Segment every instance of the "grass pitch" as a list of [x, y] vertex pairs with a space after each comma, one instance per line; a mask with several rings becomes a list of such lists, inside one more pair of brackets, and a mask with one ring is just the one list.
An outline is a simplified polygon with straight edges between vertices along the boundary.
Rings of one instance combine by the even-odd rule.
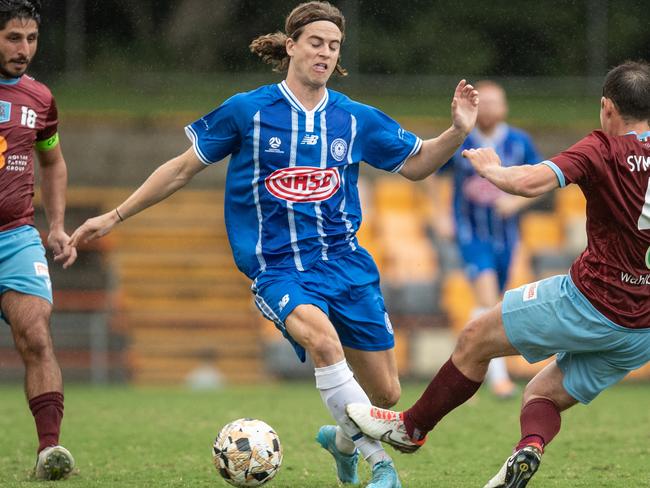
[[[273, 426], [279, 434], [284, 450], [284, 465], [269, 487], [337, 487], [333, 460], [314, 440], [318, 426], [331, 422], [313, 386], [307, 383], [290, 384], [282, 383], [262, 386], [230, 387], [217, 391], [201, 392], [178, 389], [138, 389], [126, 387], [99, 388], [72, 386], [67, 387], [62, 443], [71, 450], [77, 461], [78, 473], [64, 484], [73, 487], [226, 487], [212, 466], [211, 444], [218, 431], [228, 421], [245, 416], [259, 418]], [[633, 487], [650, 486], [650, 410], [650, 384], [628, 384], [618, 386], [600, 396], [589, 407], [577, 406], [564, 414], [562, 431], [545, 455], [540, 469], [529, 487]], [[405, 487], [481, 487], [498, 469], [518, 439], [519, 400], [497, 401], [482, 389], [468, 404], [456, 410], [439, 425], [426, 446], [414, 455], [402, 455], [390, 449]], [[33, 421], [19, 386], [1, 386], [0, 391], [0, 487], [35, 487], [29, 476], [35, 458], [36, 439]], [[406, 384], [399, 407], [407, 407], [417, 398], [425, 384]], [[369, 470], [364, 464], [360, 471], [363, 487], [369, 478]]]

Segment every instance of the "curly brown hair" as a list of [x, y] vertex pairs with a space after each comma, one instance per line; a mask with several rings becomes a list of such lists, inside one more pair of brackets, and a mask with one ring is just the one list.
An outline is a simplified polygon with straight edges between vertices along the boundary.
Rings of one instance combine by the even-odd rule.
[[[253, 40], [249, 46], [251, 51], [259, 56], [264, 62], [273, 66], [273, 71], [280, 72], [286, 72], [288, 68], [290, 59], [286, 50], [286, 40], [290, 38], [297, 41], [307, 24], [317, 21], [325, 20], [334, 23], [342, 33], [342, 41], [345, 36], [345, 19], [339, 9], [326, 1], [313, 1], [303, 3], [294, 8], [285, 20], [285, 31], [262, 35]], [[343, 76], [347, 75], [347, 71], [341, 66], [340, 57], [335, 68], [336, 73]]]

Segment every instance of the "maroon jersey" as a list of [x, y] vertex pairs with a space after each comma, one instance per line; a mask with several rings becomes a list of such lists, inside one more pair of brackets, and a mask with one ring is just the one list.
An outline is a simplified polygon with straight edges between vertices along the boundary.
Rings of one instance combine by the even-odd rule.
[[34, 211], [32, 201], [34, 190], [34, 146], [36, 142], [46, 140], [57, 134], [57, 111], [55, 102], [49, 88], [25, 75], [16, 80], [0, 80], [0, 232], [27, 224], [33, 224]]
[[[629, 328], [650, 328], [650, 132], [639, 136], [633, 133], [621, 136], [610, 136], [601, 131], [594, 131], [575, 145], [551, 159], [560, 169], [567, 183], [578, 184], [587, 200], [587, 249], [576, 259], [571, 268], [571, 276], [575, 284], [596, 309], [616, 324]], [[562, 175], [558, 175], [563, 186]]]

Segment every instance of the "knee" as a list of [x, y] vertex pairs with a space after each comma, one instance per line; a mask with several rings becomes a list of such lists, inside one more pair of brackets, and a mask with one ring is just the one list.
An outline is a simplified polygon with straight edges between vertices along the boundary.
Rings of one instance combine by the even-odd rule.
[[454, 358], [462, 360], [470, 357], [476, 359], [480, 356], [481, 350], [481, 336], [478, 325], [475, 321], [471, 321], [462, 331], [458, 339], [454, 352]]
[[343, 350], [337, 334], [322, 333], [312, 333], [303, 338], [303, 345], [314, 361], [318, 362], [323, 361], [330, 363], [338, 358], [343, 357]]
[[539, 396], [534, 392], [534, 388], [532, 387], [531, 382], [529, 382], [524, 389], [523, 393], [522, 394], [522, 400], [521, 402], [522, 406], [526, 405], [529, 401]]
[[53, 354], [53, 347], [47, 324], [43, 323], [38, 323], [27, 329], [22, 333], [16, 336], [16, 346], [24, 361], [41, 360], [49, 355]]
[[394, 406], [399, 400], [401, 396], [401, 387], [400, 382], [396, 380], [382, 389], [383, 390], [372, 395], [371, 402], [375, 405], [381, 408], [390, 408]]
[[563, 402], [563, 397], [560, 393], [561, 385], [559, 389], [554, 385], [546, 384], [535, 376], [525, 387], [522, 396], [522, 406], [533, 400], [540, 398], [548, 399], [557, 405], [561, 405]]

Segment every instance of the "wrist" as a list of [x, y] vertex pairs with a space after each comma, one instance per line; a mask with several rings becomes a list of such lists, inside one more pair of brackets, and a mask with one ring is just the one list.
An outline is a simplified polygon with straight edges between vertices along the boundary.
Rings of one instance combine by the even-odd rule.
[[64, 232], [64, 227], [63, 222], [59, 222], [57, 221], [58, 222], [53, 222], [49, 224], [49, 232], [50, 234], [58, 232]]
[[491, 182], [496, 178], [503, 168], [499, 166], [490, 166], [483, 168], [483, 170], [477, 174], [482, 177], [485, 178]]
[[452, 124], [452, 125], [448, 130], [453, 137], [457, 138], [457, 140], [461, 143], [464, 141], [469, 134], [470, 131]]
[[124, 222], [125, 218], [121, 212], [120, 212], [118, 207], [116, 207], [113, 212], [114, 219], [116, 219], [115, 222], [118, 223]]

